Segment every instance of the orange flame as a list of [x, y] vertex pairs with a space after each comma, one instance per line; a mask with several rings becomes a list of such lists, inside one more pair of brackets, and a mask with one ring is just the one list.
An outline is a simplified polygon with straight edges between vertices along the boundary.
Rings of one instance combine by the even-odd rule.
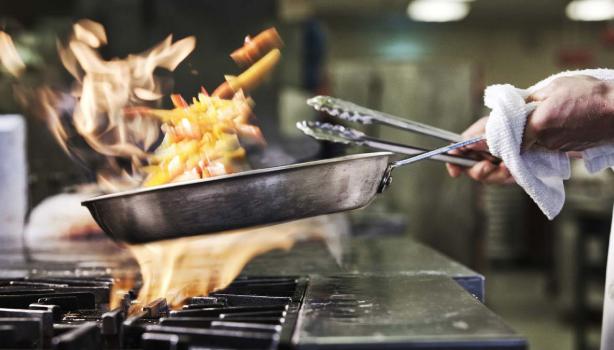
[[19, 77], [24, 72], [26, 67], [13, 42], [11, 38], [6, 32], [0, 31], [0, 63], [9, 73], [15, 77]]
[[[160, 84], [154, 73], [155, 69], [162, 68], [172, 71], [192, 52], [195, 46], [195, 37], [188, 37], [173, 43], [171, 36], [144, 53], [108, 60], [103, 59], [96, 49], [105, 44], [107, 40], [104, 28], [98, 23], [88, 20], [82, 20], [73, 25], [73, 33], [66, 44], [58, 44], [59, 56], [66, 69], [76, 80], [72, 95], [76, 101], [70, 124], [93, 150], [108, 157], [117, 157], [131, 159], [134, 168], [138, 168], [147, 156], [147, 151], [159, 137], [159, 122], [149, 117], [133, 113], [128, 119], [124, 113], [125, 107], [149, 105], [163, 96]], [[57, 98], [46, 92], [47, 117], [53, 133], [66, 150], [71, 151], [65, 143], [70, 132], [58, 113]], [[110, 175], [101, 175], [106, 179], [102, 183], [105, 188], [116, 188], [119, 182], [131, 186], [138, 184], [138, 173], [122, 172], [115, 162], [109, 162], [113, 165], [109, 171]], [[136, 177], [133, 181], [124, 181]], [[122, 181], [114, 181], [116, 177]]]
[[[182, 305], [187, 297], [205, 295], [213, 291], [225, 288], [234, 280], [248, 262], [256, 256], [275, 249], [289, 250], [297, 240], [317, 238], [323, 236], [316, 218], [259, 229], [246, 230], [196, 237], [190, 237], [129, 247], [140, 265], [143, 284], [139, 292], [136, 305], [142, 306], [158, 298], [166, 298], [171, 307], [176, 308]], [[112, 307], [118, 306], [121, 299], [121, 293], [113, 293]], [[129, 284], [124, 284], [124, 288], [129, 287], [133, 287]]]

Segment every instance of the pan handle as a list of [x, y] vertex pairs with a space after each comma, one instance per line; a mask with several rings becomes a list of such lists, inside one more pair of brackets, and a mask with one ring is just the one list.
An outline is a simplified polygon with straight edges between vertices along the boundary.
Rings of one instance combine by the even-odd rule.
[[391, 183], [392, 179], [392, 172], [395, 168], [438, 156], [456, 149], [464, 147], [485, 140], [485, 135], [475, 137], [452, 144], [416, 155], [412, 157], [392, 162], [388, 165], [385, 171], [378, 190], [379, 193], [383, 192]]
[[[379, 139], [366, 135], [362, 132], [345, 126], [315, 121], [301, 121], [296, 124], [297, 128], [307, 135], [319, 140], [367, 147], [412, 156], [416, 156], [427, 152], [426, 149], [410, 146]], [[441, 161], [466, 167], [471, 167], [477, 163], [476, 159], [467, 158], [459, 156], [444, 154], [440, 154], [432, 157], [433, 160]]]

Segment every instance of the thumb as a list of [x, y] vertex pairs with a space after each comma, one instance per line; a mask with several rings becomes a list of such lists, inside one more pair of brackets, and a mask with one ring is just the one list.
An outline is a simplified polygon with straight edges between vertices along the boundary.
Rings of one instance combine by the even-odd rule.
[[521, 148], [521, 152], [530, 149], [537, 141], [537, 132], [532, 122], [533, 118], [532, 119], [533, 113], [527, 117], [527, 120], [523, 135], [522, 145]]
[[464, 146], [458, 149], [460, 154], [461, 154], [473, 151], [474, 152], [488, 152], [488, 146], [486, 140], [481, 140], [481, 141]]

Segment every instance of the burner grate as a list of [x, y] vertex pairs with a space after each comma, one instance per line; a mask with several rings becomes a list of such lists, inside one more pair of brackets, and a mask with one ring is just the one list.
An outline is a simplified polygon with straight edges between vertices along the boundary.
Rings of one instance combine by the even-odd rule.
[[102, 349], [273, 349], [289, 346], [307, 282], [307, 278], [289, 277], [239, 277], [225, 289], [207, 296], [191, 297], [181, 310], [170, 310], [166, 299], [158, 299], [147, 305], [139, 311], [128, 316], [127, 311], [136, 293], [126, 293], [122, 307], [112, 310], [108, 310], [109, 294], [113, 285], [113, 279], [100, 273], [95, 276], [58, 276], [38, 276], [7, 280], [0, 280], [0, 336], [3, 340], [0, 348]]

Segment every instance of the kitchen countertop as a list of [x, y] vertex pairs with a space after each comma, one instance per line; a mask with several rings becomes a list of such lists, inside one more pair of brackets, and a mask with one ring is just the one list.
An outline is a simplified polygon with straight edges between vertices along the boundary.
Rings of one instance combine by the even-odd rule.
[[368, 276], [445, 276], [451, 278], [482, 302], [485, 296], [485, 280], [482, 275], [462, 265], [426, 246], [406, 236], [383, 236], [379, 238], [370, 236], [349, 238], [341, 246], [341, 253], [336, 260], [322, 241], [303, 242], [298, 244], [290, 251], [275, 251], [258, 257], [248, 264], [244, 270], [245, 275], [324, 275], [357, 274]]
[[[357, 274], [365, 275], [442, 276], [450, 277], [483, 303], [485, 294], [484, 276], [462, 265], [426, 246], [406, 236], [394, 236], [384, 235], [380, 237], [375, 236], [361, 237], [345, 237], [334, 244], [334, 249], [324, 241], [307, 241], [299, 242], [289, 251], [272, 251], [255, 258], [244, 269], [242, 273], [246, 275], [324, 275]], [[105, 266], [112, 268], [136, 269], [136, 263], [127, 250], [117, 245], [105, 237], [93, 240], [67, 241], [41, 249], [29, 249], [26, 257], [18, 250], [0, 248], [0, 277], [5, 276], [16, 277], [27, 274], [29, 269], [45, 268], [58, 270], [70, 269], [81, 264]]]
[[[298, 349], [328, 348], [343, 349], [374, 348], [380, 343], [392, 348], [431, 349], [438, 348], [473, 349], [477, 347], [491, 349], [527, 349], [526, 341], [484, 305], [484, 277], [407, 236], [349, 237], [334, 242], [316, 241], [299, 242], [289, 251], [273, 251], [257, 257], [246, 266], [242, 274], [250, 276], [299, 276], [310, 277], [294, 334], [294, 343]], [[107, 240], [98, 240], [66, 243], [53, 249], [31, 250], [28, 259], [20, 261], [21, 255], [13, 250], [0, 251], [0, 277], [19, 277], [37, 269], [47, 271], [106, 269], [135, 269], [136, 265], [127, 252]]]
[[289, 251], [270, 252], [255, 259], [243, 270], [246, 275], [309, 275], [310, 279], [294, 338], [298, 349], [366, 349], [378, 347], [412, 349], [476, 349], [527, 349], [527, 341], [484, 305], [484, 277], [479, 274], [424, 245], [406, 236], [352, 237], [334, 246], [332, 255], [324, 241], [302, 242]]
[[445, 276], [401, 276], [375, 276], [346, 275], [342, 276], [316, 276], [311, 279], [304, 301], [294, 339], [298, 349], [372, 349], [381, 347], [403, 349], [527, 349], [526, 339], [516, 333], [495, 314], [469, 295], [457, 284]]

